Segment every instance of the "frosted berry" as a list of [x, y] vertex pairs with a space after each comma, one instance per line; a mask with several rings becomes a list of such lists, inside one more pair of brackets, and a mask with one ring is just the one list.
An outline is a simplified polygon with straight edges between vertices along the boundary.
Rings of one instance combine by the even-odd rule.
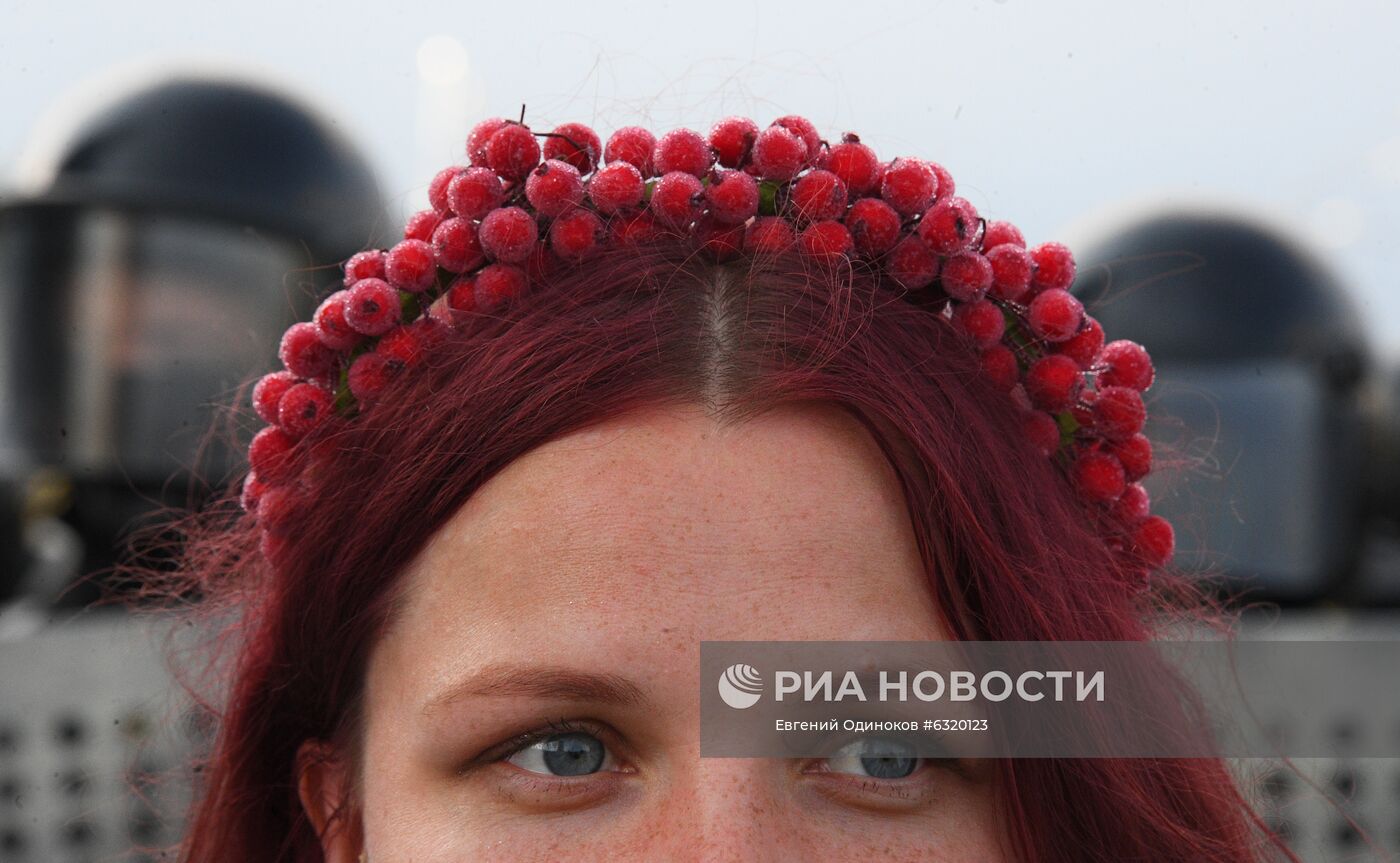
[[396, 288], [413, 293], [425, 291], [435, 283], [437, 274], [434, 248], [428, 243], [421, 240], [405, 240], [392, 247], [386, 256], [385, 267], [385, 281]]
[[1074, 483], [1081, 497], [1087, 500], [1105, 502], [1117, 499], [1123, 492], [1126, 486], [1123, 467], [1111, 453], [1095, 450], [1080, 453], [1074, 462], [1072, 472]]
[[377, 279], [366, 279], [359, 282], [352, 288], [346, 302], [346, 321], [355, 331], [368, 336], [380, 336], [399, 323], [401, 312], [399, 293], [385, 281]]
[[459, 173], [450, 181], [447, 191], [448, 204], [452, 212], [463, 218], [478, 220], [503, 203], [505, 196], [505, 191], [500, 178], [494, 171], [484, 167], [473, 167]]
[[715, 260], [723, 262], [736, 258], [743, 249], [746, 229], [742, 223], [726, 223], [718, 221], [712, 214], [706, 214], [697, 224], [695, 230], [695, 238], [701, 250]]
[[356, 282], [364, 278], [384, 278], [384, 252], [380, 250], [367, 250], [355, 254], [347, 260], [344, 266], [345, 274], [343, 284], [347, 287], [351, 287]]
[[334, 398], [330, 391], [323, 387], [308, 383], [299, 383], [288, 389], [279, 403], [278, 424], [289, 437], [296, 439], [310, 433], [332, 413]]
[[829, 263], [853, 252], [853, 240], [847, 228], [839, 222], [827, 220], [813, 223], [801, 232], [798, 237], [799, 246], [807, 256]]
[[1150, 516], [1133, 530], [1133, 548], [1150, 567], [1161, 567], [1170, 562], [1174, 553], [1174, 532], [1170, 523], [1163, 516]]
[[1104, 344], [1104, 331], [1098, 321], [1091, 316], [1085, 315], [1085, 322], [1076, 334], [1054, 346], [1054, 350], [1075, 360], [1082, 368], [1087, 369], [1095, 363]]
[[471, 312], [476, 310], [475, 280], [474, 276], [463, 276], [453, 280], [442, 296], [448, 308], [455, 312]]
[[1017, 384], [1019, 376], [1019, 366], [1014, 352], [1004, 344], [994, 344], [981, 353], [981, 366], [998, 390], [1008, 392]]
[[705, 138], [693, 130], [681, 128], [665, 133], [656, 143], [652, 158], [656, 172], [662, 175], [679, 171], [700, 178], [707, 174], [714, 162], [714, 154]]
[[1022, 247], [1009, 243], [1003, 243], [992, 248], [984, 254], [992, 267], [993, 281], [990, 291], [991, 295], [1009, 301], [1019, 301], [1028, 292], [1034, 265], [1029, 253]]
[[420, 331], [409, 325], [400, 325], [382, 336], [376, 345], [374, 351], [385, 358], [386, 363], [396, 369], [406, 368], [417, 364], [422, 359], [423, 349]]
[[636, 245], [653, 239], [659, 235], [663, 228], [651, 211], [644, 210], [631, 214], [620, 214], [609, 221], [609, 243], [621, 246]]
[[1021, 416], [1020, 436], [1045, 456], [1049, 456], [1056, 452], [1060, 445], [1061, 439], [1059, 427], [1053, 416], [1041, 410], [1027, 410]]
[[697, 177], [687, 172], [673, 171], [663, 175], [656, 183], [649, 204], [651, 210], [658, 220], [669, 226], [682, 229], [686, 228], [699, 216], [704, 196], [704, 187]]
[[708, 138], [708, 142], [719, 164], [727, 168], [737, 169], [748, 159], [751, 149], [759, 131], [756, 123], [747, 117], [732, 116], [721, 120], [712, 126]]
[[525, 190], [527, 199], [537, 212], [548, 217], [554, 217], [569, 211], [582, 202], [584, 190], [579, 170], [569, 163], [554, 158], [543, 162], [531, 172], [526, 181]]
[[434, 230], [442, 219], [441, 215], [433, 209], [419, 211], [409, 218], [406, 224], [403, 238], [424, 241], [429, 241]]
[[815, 169], [808, 172], [791, 185], [789, 200], [799, 224], [838, 219], [844, 214], [847, 204], [847, 186], [836, 174], [825, 170]]
[[371, 351], [356, 358], [349, 367], [347, 374], [348, 388], [357, 401], [364, 405], [372, 403], [378, 398], [391, 376], [385, 357], [375, 352]]
[[920, 238], [938, 254], [946, 256], [962, 251], [973, 243], [980, 225], [977, 211], [971, 203], [956, 195], [939, 200], [925, 212], [917, 227]]
[[292, 386], [298, 382], [296, 375], [289, 371], [282, 370], [265, 374], [255, 385], [252, 392], [252, 402], [256, 414], [267, 423], [275, 425], [278, 421], [278, 405], [283, 394]]
[[926, 163], [935, 175], [937, 183], [937, 192], [935, 202], [954, 195], [956, 190], [956, 185], [951, 174], [939, 163], [928, 161]]
[[478, 233], [480, 243], [488, 255], [494, 260], [507, 263], [516, 263], [526, 260], [538, 238], [538, 226], [533, 216], [522, 208], [512, 206], [494, 209], [482, 220]]
[[902, 157], [896, 159], [885, 168], [880, 190], [881, 197], [903, 216], [912, 216], [925, 212], [934, 202], [937, 190], [937, 177], [927, 163], [918, 159]]
[[1026, 370], [1024, 383], [1027, 394], [1034, 405], [1044, 410], [1055, 412], [1067, 409], [1078, 395], [1083, 385], [1083, 374], [1078, 365], [1070, 358], [1057, 354], [1049, 354], [1036, 359]]
[[295, 473], [292, 450], [296, 442], [278, 426], [266, 426], [255, 434], [250, 443], [248, 450], [248, 459], [251, 469], [266, 482], [273, 484], [283, 483], [293, 478]]
[[984, 233], [982, 244], [984, 251], [1009, 243], [1023, 249], [1025, 248], [1025, 240], [1021, 231], [1012, 223], [1000, 220], [987, 222]]
[[937, 254], [916, 235], [907, 235], [899, 241], [886, 258], [885, 267], [890, 276], [906, 288], [912, 290], [920, 289], [932, 283], [939, 273], [940, 260]]
[[806, 159], [806, 146], [801, 138], [785, 127], [775, 125], [761, 131], [753, 144], [752, 163], [760, 178], [781, 182], [791, 180], [804, 166]]
[[1032, 287], [1036, 292], [1052, 289], [1068, 290], [1073, 283], [1076, 273], [1076, 264], [1072, 253], [1065, 245], [1055, 242], [1049, 242], [1038, 245], [1029, 251], [1035, 263], [1035, 269], [1032, 279]]
[[1093, 430], [1097, 421], [1097, 415], [1092, 408], [1097, 399], [1098, 391], [1086, 388], [1081, 391], [1075, 403], [1070, 406], [1069, 411], [1082, 430]]
[[328, 347], [334, 350], [341, 351], [352, 349], [360, 340], [362, 336], [352, 328], [346, 319], [346, 304], [350, 296], [350, 291], [342, 289], [331, 294], [322, 302], [315, 312], [312, 319], [317, 329], [320, 340]]
[[523, 181], [541, 160], [541, 149], [536, 138], [527, 126], [512, 122], [502, 127], [489, 138], [486, 147], [486, 165], [508, 182], [515, 183]]
[[245, 477], [240, 496], [240, 505], [244, 511], [250, 514], [256, 514], [261, 496], [268, 487], [254, 472], [250, 471]]
[[1153, 451], [1151, 440], [1144, 435], [1139, 433], [1122, 440], [1110, 442], [1110, 449], [1124, 466], [1127, 478], [1131, 482], [1142, 479], [1151, 472]]
[[1081, 302], [1066, 290], [1052, 289], [1037, 294], [1029, 305], [1027, 316], [1029, 326], [1036, 335], [1052, 343], [1063, 342], [1077, 333], [1083, 320], [1084, 312]]
[[434, 210], [445, 216], [452, 214], [447, 194], [451, 182], [463, 169], [457, 166], [450, 166], [438, 172], [430, 182], [428, 189], [428, 197], [430, 205]]
[[781, 217], [773, 216], [766, 216], [755, 219], [746, 229], [744, 241], [744, 249], [756, 253], [778, 253], [790, 247], [796, 240], [795, 233], [789, 221]]
[[880, 176], [880, 164], [877, 156], [871, 148], [861, 143], [858, 136], [852, 133], [845, 133], [842, 142], [829, 149], [822, 160], [821, 167], [839, 177], [853, 196], [867, 195], [877, 190], [877, 181]]
[[476, 225], [470, 219], [455, 217], [443, 221], [434, 232], [432, 243], [437, 266], [451, 273], [463, 273], [480, 266], [485, 260], [485, 255], [478, 238]]
[[475, 298], [477, 308], [483, 311], [491, 311], [506, 302], [523, 294], [528, 285], [528, 277], [523, 269], [507, 264], [492, 264], [484, 268], [476, 274], [475, 285]]
[[609, 139], [604, 150], [604, 159], [606, 163], [623, 162], [633, 164], [645, 179], [654, 176], [655, 172], [652, 156], [657, 142], [651, 132], [639, 126], [628, 126], [617, 130]]
[[982, 298], [992, 283], [993, 275], [991, 265], [983, 255], [972, 251], [966, 251], [947, 258], [942, 264], [940, 282], [945, 292], [952, 297], [963, 302], [971, 302]]
[[1134, 526], [1145, 520], [1150, 514], [1150, 495], [1140, 483], [1130, 482], [1114, 503], [1112, 509], [1114, 516], [1127, 525]]
[[637, 207], [641, 204], [645, 190], [644, 180], [640, 171], [633, 165], [623, 160], [603, 166], [593, 173], [586, 184], [588, 197], [599, 212], [606, 215]]
[[[279, 344], [279, 357], [288, 371], [299, 377], [312, 379], [327, 378], [334, 369], [338, 358], [336, 352], [321, 341], [317, 327], [311, 322], [293, 323], [285, 332]], [[374, 280], [362, 280], [359, 284]]]
[[579, 207], [553, 220], [549, 230], [550, 249], [562, 259], [569, 261], [581, 260], [597, 247], [605, 234], [605, 227], [601, 219], [589, 209]]
[[975, 301], [960, 303], [954, 310], [952, 319], [954, 324], [970, 336], [980, 349], [987, 349], [1001, 341], [1005, 326], [1005, 319], [1001, 310], [995, 303], [985, 299], [980, 299]]
[[898, 240], [901, 232], [901, 222], [899, 214], [887, 203], [881, 199], [868, 197], [856, 200], [851, 206], [844, 220], [853, 237], [855, 248], [861, 253], [874, 258], [890, 250]]
[[1150, 387], [1155, 377], [1155, 369], [1146, 350], [1138, 343], [1128, 340], [1115, 340], [1104, 347], [1100, 359], [1106, 367], [1099, 373], [1098, 380], [1101, 385], [1119, 385], [1142, 391]]
[[1142, 430], [1146, 417], [1146, 411], [1140, 392], [1132, 388], [1120, 386], [1099, 387], [1094, 406], [1095, 428], [1105, 437], [1111, 440], [1122, 440], [1137, 434]]
[[570, 164], [580, 174], [590, 174], [600, 162], [603, 150], [600, 138], [589, 126], [576, 122], [569, 122], [556, 127], [550, 135], [545, 137], [543, 147], [543, 157], [547, 160], [559, 160]]
[[487, 165], [487, 144], [494, 134], [511, 122], [503, 118], [488, 118], [475, 125], [469, 133], [466, 146], [468, 157], [472, 165]]
[[814, 124], [806, 118], [796, 115], [787, 115], [776, 120], [771, 125], [784, 128], [796, 135], [803, 143], [805, 152], [804, 165], [813, 163], [818, 158], [821, 142], [820, 135]]
[[739, 225], [758, 213], [759, 204], [759, 190], [757, 182], [752, 176], [737, 170], [717, 170], [711, 174], [709, 185], [704, 189], [711, 215], [722, 225]]

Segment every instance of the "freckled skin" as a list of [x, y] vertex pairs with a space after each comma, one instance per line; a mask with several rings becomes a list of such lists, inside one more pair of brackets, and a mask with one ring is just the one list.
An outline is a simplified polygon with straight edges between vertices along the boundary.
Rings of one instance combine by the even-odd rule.
[[[928, 590], [897, 479], [861, 425], [833, 408], [793, 405], [737, 427], [722, 428], [697, 408], [642, 411], [554, 441], [517, 460], [485, 485], [436, 535], [405, 573], [405, 608], [369, 656], [358, 818], [348, 830], [331, 830], [324, 841], [328, 863], [393, 861], [815, 861], [864, 859], [992, 863], [1005, 860], [987, 764], [960, 773], [927, 767], [899, 799], [862, 790], [867, 775], [811, 772], [810, 763], [777, 759], [700, 759], [697, 672], [701, 640], [922, 640], [947, 638]], [[560, 794], [553, 778], [501, 760], [463, 768], [473, 757], [547, 721], [590, 720], [605, 724], [616, 764]], [[618, 675], [637, 684], [644, 704], [586, 704], [515, 694], [468, 695], [439, 710], [424, 708], [445, 687], [499, 663], [559, 666]], [[303, 801], [318, 823], [351, 783], [333, 771], [302, 787]]]

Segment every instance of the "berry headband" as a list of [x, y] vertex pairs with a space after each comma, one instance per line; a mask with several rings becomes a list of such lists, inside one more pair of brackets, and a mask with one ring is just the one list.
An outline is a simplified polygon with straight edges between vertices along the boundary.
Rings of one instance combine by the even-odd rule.
[[458, 325], [458, 314], [491, 308], [518, 295], [562, 263], [579, 261], [601, 246], [633, 243], [669, 232], [721, 260], [791, 249], [824, 263], [860, 258], [908, 290], [938, 301], [934, 307], [974, 342], [990, 380], [1023, 407], [1021, 433], [1048, 457], [1057, 457], [1112, 548], [1146, 571], [1168, 564], [1175, 544], [1171, 523], [1150, 511], [1150, 498], [1139, 481], [1151, 471], [1152, 446], [1141, 432], [1147, 415], [1141, 393], [1153, 383], [1155, 371], [1145, 348], [1126, 339], [1105, 343], [1104, 331], [1068, 290], [1077, 272], [1073, 255], [1063, 244], [1047, 242], [1028, 249], [1020, 231], [1010, 222], [983, 220], [941, 165], [909, 156], [883, 162], [851, 132], [832, 146], [805, 117], [785, 116], [762, 130], [748, 118], [730, 117], [715, 124], [707, 136], [682, 128], [657, 137], [639, 126], [619, 128], [605, 145], [589, 126], [568, 122], [549, 133], [535, 133], [521, 120], [487, 119], [473, 128], [466, 142], [470, 165], [444, 168], [427, 190], [431, 208], [412, 216], [397, 246], [357, 253], [344, 264], [344, 287], [325, 298], [311, 320], [290, 326], [278, 350], [285, 369], [265, 375], [253, 388], [254, 410], [269, 424], [252, 438], [241, 504], [263, 527], [264, 548], [292, 501], [297, 471], [296, 445], [334, 412], [349, 414], [380, 397], [391, 380]]

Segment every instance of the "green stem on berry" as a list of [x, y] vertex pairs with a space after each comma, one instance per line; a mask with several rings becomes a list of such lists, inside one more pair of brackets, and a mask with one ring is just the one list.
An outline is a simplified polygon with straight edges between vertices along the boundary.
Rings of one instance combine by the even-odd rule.
[[656, 179], [648, 180], [644, 185], [643, 203], [649, 203], [658, 180]]
[[401, 320], [408, 322], [416, 320], [421, 312], [421, 308], [418, 295], [414, 293], [405, 291], [400, 291]]
[[765, 180], [759, 183], [759, 214], [767, 216], [777, 215], [777, 194], [779, 187], [778, 182]]
[[1071, 411], [1064, 411], [1054, 415], [1060, 431], [1060, 443], [1062, 447], [1067, 446], [1073, 439], [1075, 434], [1081, 426]]

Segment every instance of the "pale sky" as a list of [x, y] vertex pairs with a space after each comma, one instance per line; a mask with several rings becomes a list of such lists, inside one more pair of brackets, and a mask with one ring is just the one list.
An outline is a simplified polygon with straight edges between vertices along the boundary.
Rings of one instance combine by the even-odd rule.
[[1289, 228], [1331, 262], [1356, 293], [1381, 348], [1400, 357], [1400, 68], [1400, 4], [1385, 2], [1033, 2], [1026, 0], [896, 3], [861, 0], [537, 3], [419, 3], [414, 10], [323, 1], [57, 3], [10, 0], [0, 34], [0, 70], [7, 116], [0, 128], [0, 166], [7, 186], [22, 182], [38, 141], [61, 134], [63, 111], [53, 107], [101, 97], [101, 89], [155, 68], [229, 69], [283, 84], [333, 117], [364, 148], [400, 215], [425, 206], [425, 184], [435, 169], [460, 158], [464, 132], [483, 115], [517, 116], [522, 102], [537, 129], [568, 120], [590, 121], [603, 136], [622, 124], [641, 123], [659, 131], [685, 124], [702, 131], [727, 113], [745, 113], [764, 125], [784, 113], [806, 114], [830, 138], [853, 129], [885, 159], [905, 153], [939, 160], [985, 216], [1014, 220], [1032, 242], [1092, 240], [1105, 215], [1143, 206], [1201, 202], [1253, 213]]

